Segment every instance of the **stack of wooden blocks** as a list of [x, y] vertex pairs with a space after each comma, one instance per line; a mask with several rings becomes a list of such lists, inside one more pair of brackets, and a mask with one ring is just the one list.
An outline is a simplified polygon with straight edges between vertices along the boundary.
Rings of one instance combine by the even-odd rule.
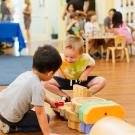
[[108, 101], [101, 98], [95, 97], [89, 97], [90, 95], [89, 90], [86, 88], [75, 84], [73, 92], [73, 97], [72, 102], [65, 103], [65, 105], [64, 106], [59, 108], [60, 115], [66, 119], [67, 121], [68, 119], [68, 127], [72, 129], [79, 130], [77, 131], [82, 132], [88, 134], [93, 125], [100, 119], [106, 116], [113, 116], [118, 117], [122, 119], [124, 119], [124, 113], [123, 108], [119, 105], [112, 101]]

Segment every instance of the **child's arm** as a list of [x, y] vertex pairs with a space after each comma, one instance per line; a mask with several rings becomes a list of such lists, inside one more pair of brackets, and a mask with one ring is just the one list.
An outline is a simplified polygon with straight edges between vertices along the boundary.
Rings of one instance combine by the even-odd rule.
[[78, 22], [77, 20], [72, 20], [67, 27], [66, 30], [68, 32], [74, 24]]
[[45, 108], [41, 106], [35, 106], [35, 108], [34, 106], [35, 110], [38, 120], [40, 127], [43, 133], [43, 135], [50, 135], [50, 130], [48, 122], [46, 113], [45, 112]]
[[52, 100], [47, 97], [45, 98], [45, 102], [46, 102], [51, 105], [51, 106], [55, 108], [56, 106], [55, 105], [55, 101]]
[[94, 68], [95, 66], [93, 64], [92, 66], [88, 66], [86, 69], [81, 75], [79, 79], [80, 83], [81, 82], [87, 81], [87, 79], [91, 72]]
[[76, 13], [82, 15], [82, 16], [86, 16], [87, 15], [86, 12], [77, 10]]
[[85, 57], [86, 61], [87, 59], [87, 64], [85, 69], [80, 76], [79, 81], [82, 82], [87, 81], [87, 79], [93, 69], [94, 69], [95, 65], [95, 60], [87, 54], [85, 54], [86, 59]]
[[[51, 92], [62, 97], [66, 97], [70, 102], [70, 96], [66, 93], [60, 90], [58, 86], [58, 83], [53, 79], [49, 80], [51, 81], [44, 82], [44, 84], [43, 84], [45, 88], [46, 89]], [[60, 68], [55, 74], [54, 76], [61, 77], [61, 78], [65, 78], [64, 74], [62, 72]], [[49, 102], [51, 101], [47, 99], [46, 103], [47, 102], [49, 101]], [[53, 107], [53, 102], [52, 105]]]
[[38, 120], [40, 127], [42, 131], [43, 135], [55, 135], [57, 134], [50, 133], [50, 130], [48, 122], [46, 113], [45, 112], [45, 108], [41, 106], [34, 106], [35, 110]]
[[57, 77], [65, 78], [65, 77], [62, 72], [61, 69], [58, 69], [58, 70], [55, 74], [54, 76], [59, 76]]
[[83, 10], [86, 14], [87, 13], [90, 3], [90, 1], [89, 0], [85, 0]]

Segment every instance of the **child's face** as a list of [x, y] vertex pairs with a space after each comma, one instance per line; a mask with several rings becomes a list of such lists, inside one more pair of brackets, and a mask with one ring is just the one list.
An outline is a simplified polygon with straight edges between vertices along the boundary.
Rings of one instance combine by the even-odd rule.
[[90, 16], [92, 17], [90, 18], [92, 22], [95, 22], [96, 20], [96, 15], [92, 15], [94, 16]]
[[64, 51], [64, 57], [65, 61], [67, 61], [69, 63], [73, 64], [74, 63], [79, 59], [81, 55], [78, 50], [74, 50], [69, 48], [65, 48]]
[[110, 20], [112, 20], [114, 13], [115, 12], [111, 11], [110, 10], [109, 15]]
[[72, 4], [70, 6], [69, 4], [68, 11], [69, 12], [74, 12], [74, 8]]

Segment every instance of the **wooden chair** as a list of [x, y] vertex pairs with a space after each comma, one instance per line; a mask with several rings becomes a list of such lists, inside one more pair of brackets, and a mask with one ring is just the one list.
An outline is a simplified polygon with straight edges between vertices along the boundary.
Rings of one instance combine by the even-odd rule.
[[107, 54], [106, 61], [109, 61], [110, 51], [112, 54], [111, 53], [112, 57], [112, 63], [115, 63], [115, 55], [116, 51], [121, 51], [121, 59], [122, 61], [125, 55], [126, 57], [126, 61], [129, 63], [130, 62], [129, 57], [128, 48], [127, 50], [126, 44], [126, 40], [125, 36], [116, 36], [114, 39], [114, 45], [115, 43], [114, 47], [108, 47], [107, 50]]

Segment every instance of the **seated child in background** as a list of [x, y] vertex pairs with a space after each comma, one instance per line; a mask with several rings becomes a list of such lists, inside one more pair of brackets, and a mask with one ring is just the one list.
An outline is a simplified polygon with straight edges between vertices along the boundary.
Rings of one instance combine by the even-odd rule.
[[[96, 13], [92, 11], [87, 14], [86, 22], [84, 26], [84, 30], [86, 35], [93, 36], [98, 36], [98, 35], [100, 31], [99, 25], [97, 21], [96, 20]], [[100, 55], [100, 53], [98, 53], [97, 49], [100, 45], [104, 45], [105, 43], [105, 41], [101, 39], [95, 39], [97, 40], [92, 39], [90, 40], [89, 41], [89, 47], [88, 45], [89, 52], [94, 58], [98, 58], [102, 57]]]
[[46, 81], [44, 84], [45, 88], [54, 93], [62, 97], [64, 96], [65, 97], [69, 100], [70, 100], [70, 96], [65, 93], [61, 91], [62, 89], [67, 90], [73, 90], [73, 85], [76, 84], [80, 84], [80, 85], [88, 87], [92, 95], [93, 94], [94, 94], [101, 90], [105, 85], [105, 80], [103, 77], [93, 76], [91, 74], [92, 70], [94, 69], [95, 63], [94, 59], [92, 58], [87, 54], [83, 54], [83, 47], [84, 41], [79, 37], [72, 35], [71, 35], [67, 37], [64, 44], [64, 54], [62, 57], [62, 65], [58, 71], [54, 76], [54, 78], [49, 81]]
[[88, 12], [86, 19], [86, 22], [84, 27], [85, 29], [85, 34], [89, 34], [93, 36], [97, 35], [100, 31], [99, 25], [97, 21], [96, 20], [96, 13], [93, 11], [89, 12]]
[[66, 30], [68, 34], [73, 35], [80, 36], [80, 28], [79, 21], [79, 17], [77, 13], [72, 13], [70, 16], [70, 20], [68, 25], [67, 26]]
[[114, 34], [119, 35], [121, 35], [125, 36], [127, 44], [128, 46], [128, 44], [132, 44], [133, 40], [132, 36], [128, 30], [126, 23], [123, 22], [123, 18], [121, 13], [119, 12], [115, 12], [112, 19], [113, 27], [112, 29]]
[[[126, 44], [128, 45], [133, 43], [133, 39], [131, 34], [130, 33], [128, 29], [129, 25], [127, 25], [127, 24], [123, 22], [123, 18], [121, 13], [117, 11], [117, 12], [114, 13], [112, 20], [113, 28], [109, 31], [115, 35], [118, 35], [125, 36], [126, 40]], [[109, 39], [111, 40], [108, 40], [106, 44], [108, 45], [106, 46], [114, 46], [114, 39]], [[120, 58], [120, 53], [118, 52], [116, 52], [116, 58]]]
[[[38, 49], [35, 53], [33, 58], [33, 62], [32, 71], [28, 71], [24, 73], [23, 73], [12, 82], [7, 88], [0, 92], [0, 131], [7, 133], [19, 131], [22, 132], [29, 132], [40, 131], [42, 130], [43, 135], [55, 135], [51, 133], [49, 128], [47, 114], [46, 116], [44, 105], [44, 101], [48, 103], [52, 106], [55, 107], [55, 102], [46, 97], [45, 96], [45, 91], [42, 84], [41, 85], [41, 80], [46, 81], [47, 81], [52, 78], [53, 75], [61, 65], [62, 61], [60, 56], [56, 49], [48, 45], [44, 45], [46, 46], [40, 47]], [[32, 110], [33, 107], [35, 111]]]

